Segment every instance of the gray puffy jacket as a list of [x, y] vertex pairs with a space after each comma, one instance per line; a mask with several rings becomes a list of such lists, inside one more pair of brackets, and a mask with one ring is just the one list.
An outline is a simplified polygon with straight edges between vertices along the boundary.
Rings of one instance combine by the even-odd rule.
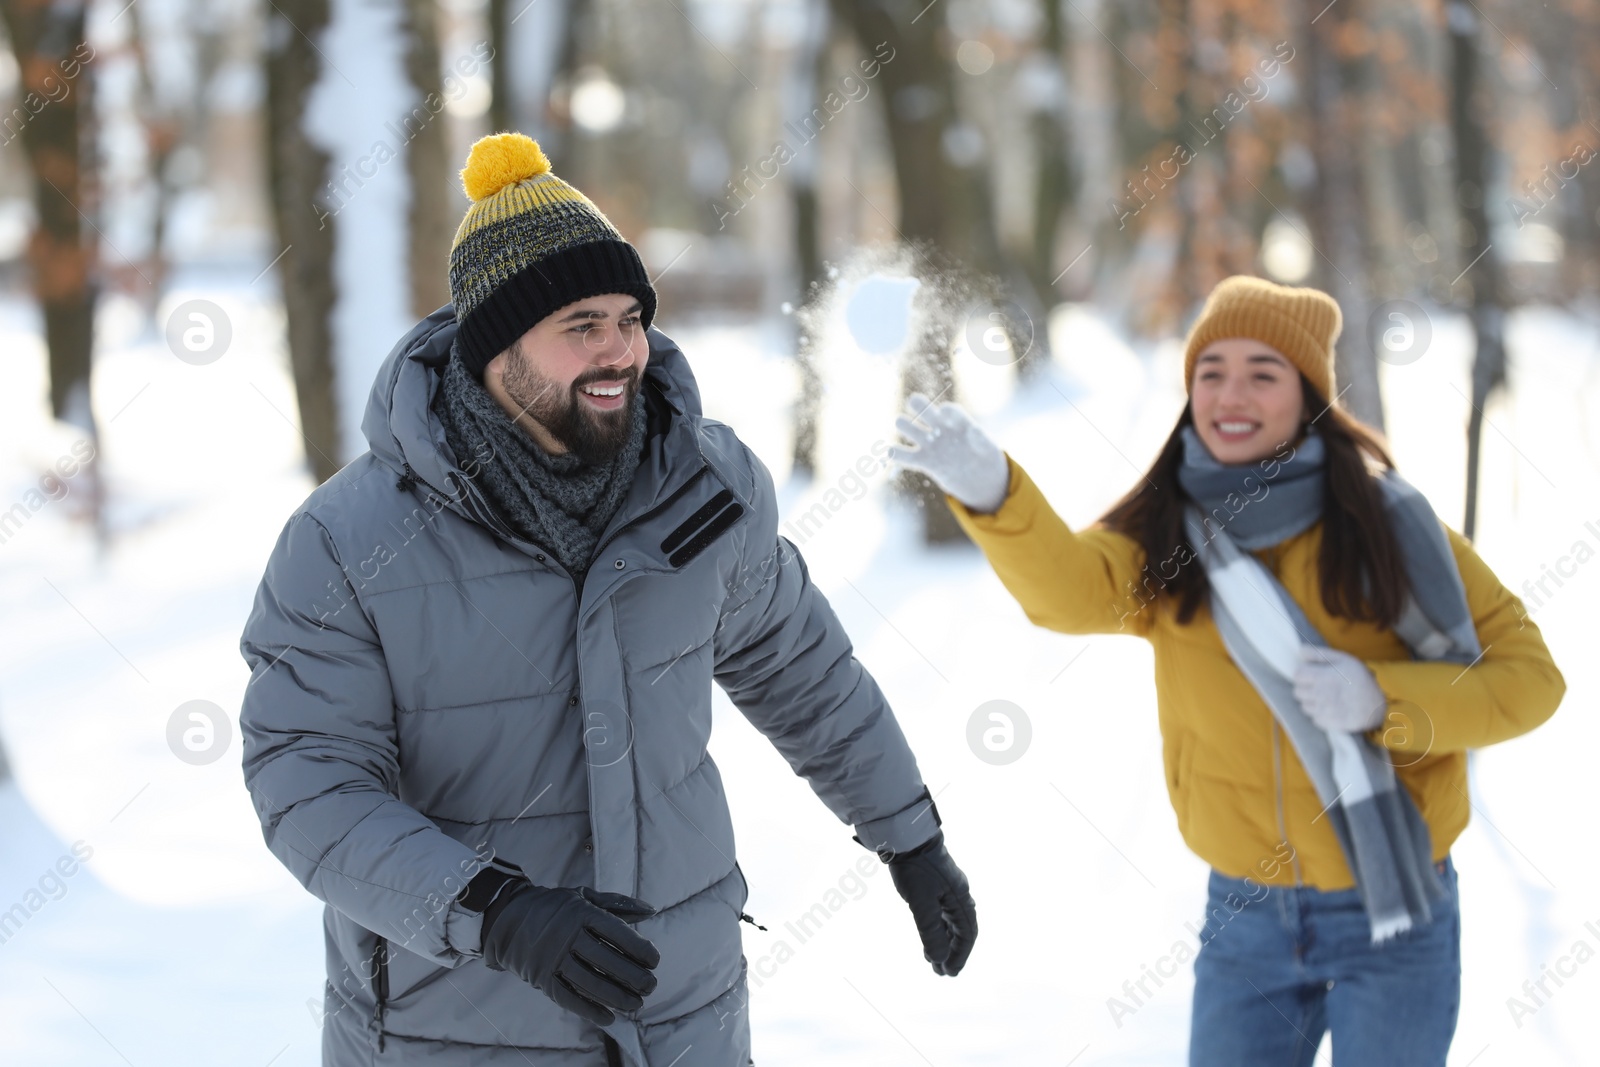
[[660, 910], [637, 928], [660, 949], [659, 985], [639, 1012], [606, 1028], [624, 1062], [639, 1067], [742, 1067], [750, 1058], [739, 920], [747, 896], [720, 776], [708, 753], [714, 680], [867, 848], [911, 849], [937, 831], [914, 759], [888, 705], [791, 542], [781, 537], [771, 475], [728, 426], [702, 416], [697, 387], [683, 353], [655, 328], [643, 384], [650, 416], [644, 460], [580, 587], [546, 550], [510, 532], [452, 458], [430, 405], [456, 329], [450, 307], [434, 312], [397, 345], [379, 371], [362, 424], [370, 449], [317, 488], [287, 521], [267, 565], [239, 646], [252, 672], [241, 710], [244, 777], [270, 849], [327, 908], [323, 1063], [583, 1067], [608, 1062], [601, 1032], [507, 972], [490, 971], [479, 953], [480, 918], [454, 899], [485, 863], [516, 866], [536, 885], [593, 887], [640, 897]]

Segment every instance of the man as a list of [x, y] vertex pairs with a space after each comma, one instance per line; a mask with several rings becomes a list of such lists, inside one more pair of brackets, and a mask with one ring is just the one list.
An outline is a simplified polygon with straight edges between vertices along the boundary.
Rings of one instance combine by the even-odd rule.
[[780, 536], [771, 475], [726, 425], [704, 418], [686, 358], [651, 322], [657, 298], [637, 253], [588, 199], [555, 176], [530, 138], [502, 133], [475, 144], [462, 178], [472, 201], [449, 260], [452, 301], [403, 338], [380, 369], [362, 425], [371, 448], [316, 490], [289, 520], [270, 558], [240, 645], [253, 673], [241, 711], [245, 775], [269, 848], [327, 908], [324, 1064], [738, 1067], [751, 1062], [739, 922], [747, 895], [718, 772], [707, 754], [713, 680], [892, 872], [937, 974], [958, 974], [977, 934], [968, 883], [944, 849], [938, 816], [895, 718], [792, 544]]

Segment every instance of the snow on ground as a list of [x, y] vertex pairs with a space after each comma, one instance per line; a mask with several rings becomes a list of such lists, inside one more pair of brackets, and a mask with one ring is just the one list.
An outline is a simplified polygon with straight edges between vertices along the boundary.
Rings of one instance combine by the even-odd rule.
[[[730, 794], [753, 915], [769, 930], [746, 929], [757, 1059], [762, 1065], [1052, 1063], [1141, 1065], [1183, 1062], [1192, 979], [1184, 966], [1118, 1020], [1107, 1005], [1181, 944], [1193, 947], [1206, 868], [1181, 845], [1162, 782], [1148, 646], [1130, 637], [1073, 638], [1032, 628], [973, 548], [920, 549], [914, 514], [889, 499], [887, 473], [851, 473], [893, 437], [895, 364], [833, 339], [821, 470], [811, 482], [790, 478], [788, 408], [796, 388], [785, 319], [756, 325], [662, 323], [691, 356], [709, 413], [733, 426], [772, 467], [791, 535], [899, 714], [941, 808], [952, 853], [970, 875], [982, 922], [978, 947], [959, 979], [933, 976], [887, 872], [870, 859], [719, 692], [715, 752]], [[118, 299], [104, 304], [95, 386], [115, 536], [103, 552], [81, 519], [82, 481], [36, 509], [0, 547], [0, 726], [18, 782], [0, 791], [0, 908], [22, 903], [27, 918], [0, 934], [0, 1063], [314, 1066], [318, 1060], [322, 908], [268, 854], [241, 783], [236, 715], [247, 674], [236, 643], [267, 554], [285, 519], [312, 487], [301, 460], [277, 303], [248, 270], [173, 293], [161, 313], [192, 296], [216, 301], [234, 327], [230, 351], [204, 367], [183, 362]], [[1570, 683], [1564, 709], [1542, 730], [1474, 757], [1474, 820], [1456, 849], [1464, 903], [1464, 1004], [1451, 1064], [1481, 1066], [1591, 1063], [1600, 1028], [1591, 1007], [1600, 993], [1600, 866], [1587, 833], [1600, 731], [1589, 712], [1600, 693], [1593, 600], [1600, 594], [1600, 386], [1594, 323], [1541, 309], [1511, 317], [1515, 398], [1490, 407], [1479, 549], [1514, 591], [1545, 576], [1547, 596], [1524, 595]], [[1011, 370], [961, 355], [961, 394], [1074, 525], [1092, 521], [1146, 466], [1181, 406], [1180, 354], [1172, 342], [1136, 354], [1084, 308], [1059, 308], [1050, 324], [1057, 357], [1037, 386], [1016, 394]], [[1392, 436], [1402, 467], [1453, 524], [1462, 509], [1467, 336], [1459, 319], [1436, 315], [1433, 347], [1417, 363], [1384, 368]], [[18, 502], [74, 440], [45, 416], [38, 318], [26, 303], [0, 302], [0, 339], [11, 353], [15, 387], [0, 394], [13, 443], [0, 460], [0, 502]], [[175, 758], [165, 739], [175, 709], [194, 699], [224, 708], [231, 732], [221, 759], [198, 767]], [[1032, 741], [1013, 764], [986, 764], [968, 747], [968, 719], [989, 700], [1012, 701], [1028, 717]], [[1550, 996], [1528, 1001], [1522, 983], [1543, 978]]]

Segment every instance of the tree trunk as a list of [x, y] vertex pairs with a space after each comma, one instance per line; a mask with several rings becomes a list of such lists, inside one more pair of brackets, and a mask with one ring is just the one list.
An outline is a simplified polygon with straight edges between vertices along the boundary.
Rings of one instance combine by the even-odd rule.
[[[1100, 61], [1109, 76], [1109, 91], [1114, 111], [1114, 138], [1111, 191], [1103, 210], [1094, 213], [1094, 259], [1101, 265], [1096, 286], [1096, 301], [1118, 325], [1138, 333], [1148, 332], [1150, 324], [1171, 318], [1166, 309], [1156, 307], [1162, 296], [1147, 278], [1153, 245], [1151, 221], [1155, 211], [1144, 206], [1160, 195], [1160, 178], [1148, 179], [1144, 167], [1168, 158], [1176, 141], [1189, 141], [1180, 129], [1182, 80], [1170, 66], [1173, 42], [1186, 42], [1186, 35], [1163, 25], [1166, 12], [1156, 0], [1131, 0], [1103, 6], [1104, 25], [1094, 23], [1094, 12], [1082, 12], [1095, 31], [1089, 39], [1099, 43]], [[1169, 290], [1172, 271], [1169, 261], [1159, 264], [1160, 289]], [[1157, 86], [1150, 77], [1151, 57], [1157, 56], [1164, 86]], [[1172, 204], [1163, 202], [1160, 211], [1173, 211]]]
[[85, 38], [85, 5], [79, 0], [15, 0], [0, 6], [20, 71], [20, 106], [4, 117], [0, 145], [20, 137], [32, 174], [36, 222], [26, 250], [42, 318], [47, 355], [49, 397], [52, 416], [81, 430], [94, 447], [94, 458], [83, 470], [87, 510], [101, 549], [109, 542], [98, 432], [92, 404], [91, 375], [98, 266], [97, 241], [83, 230], [96, 211], [92, 89], [94, 51]]
[[490, 74], [491, 98], [488, 113], [491, 133], [513, 130], [510, 55], [509, 43], [510, 0], [488, 0], [486, 16], [488, 38], [494, 53]]
[[131, 6], [125, 16], [135, 24], [133, 49], [139, 75], [139, 111], [144, 130], [152, 201], [149, 218], [149, 243], [143, 271], [149, 283], [139, 292], [148, 314], [153, 314], [160, 302], [170, 270], [168, 259], [169, 230], [173, 205], [183, 191], [184, 180], [173, 165], [181, 149], [199, 152], [204, 146], [211, 115], [210, 86], [224, 56], [228, 17], [207, 6], [206, 0], [182, 0], [165, 9], [157, 11], [142, 3]]
[[1506, 360], [1503, 333], [1503, 291], [1498, 257], [1489, 244], [1486, 199], [1489, 147], [1479, 109], [1483, 98], [1478, 84], [1479, 17], [1472, 5], [1461, 0], [1451, 0], [1446, 10], [1451, 49], [1451, 118], [1454, 135], [1456, 187], [1462, 225], [1471, 239], [1463, 245], [1469, 264], [1456, 286], [1466, 286], [1469, 315], [1474, 330], [1475, 348], [1472, 376], [1472, 411], [1469, 418], [1466, 498], [1463, 532], [1469, 539], [1475, 534], [1483, 412], [1492, 391], [1505, 382]]
[[534, 138], [554, 161], [562, 157], [564, 131], [548, 120], [548, 102], [552, 86], [558, 75], [571, 68], [576, 45], [571, 36], [578, 22], [573, 0], [489, 0], [488, 15], [494, 58], [491, 74], [492, 97], [489, 114], [492, 131], [518, 131]]
[[1336, 350], [1336, 377], [1342, 405], [1362, 421], [1381, 430], [1385, 423], [1370, 319], [1373, 308], [1368, 270], [1368, 225], [1363, 213], [1363, 172], [1353, 147], [1362, 144], [1359, 125], [1371, 94], [1370, 55], [1341, 56], [1338, 43], [1354, 36], [1345, 32], [1352, 23], [1366, 16], [1357, 0], [1350, 0], [1326, 10], [1307, 29], [1308, 97], [1316, 173], [1310, 214], [1317, 257], [1316, 268], [1319, 285], [1340, 303], [1344, 324]]
[[1229, 127], [1217, 135], [1218, 144], [1214, 148], [1194, 143], [1192, 138], [1203, 125], [1203, 117], [1197, 104], [1195, 92], [1200, 76], [1196, 60], [1197, 35], [1206, 31], [1199, 26], [1189, 0], [1159, 0], [1161, 33], [1173, 39], [1162, 46], [1162, 79], [1174, 78], [1174, 122], [1170, 141], [1187, 143], [1196, 155], [1187, 175], [1180, 173], [1172, 198], [1177, 214], [1177, 250], [1169, 300], [1182, 316], [1204, 296], [1211, 285], [1220, 280], [1207, 270], [1207, 261], [1215, 243], [1213, 231], [1219, 219], [1201, 217], [1205, 207], [1214, 206], [1219, 183], [1214, 169], [1217, 158], [1225, 153]]
[[[452, 182], [453, 175], [447, 159], [447, 127], [441, 115], [419, 127], [406, 145], [406, 160], [410, 187], [409, 238], [410, 311], [420, 319], [450, 301], [447, 266], [453, 234], [459, 222], [459, 199], [450, 194], [459, 187]], [[435, 0], [407, 0], [408, 22], [405, 32], [409, 42], [404, 64], [414, 100], [425, 100], [443, 92]]]
[[[819, 230], [818, 197], [815, 178], [820, 147], [806, 144], [791, 165], [789, 175], [800, 297], [797, 306], [813, 300], [823, 272]], [[795, 314], [796, 358], [801, 387], [795, 404], [792, 467], [795, 472], [810, 475], [816, 472], [818, 439], [817, 429], [821, 414], [823, 387], [812, 330], [801, 315]], [[806, 0], [807, 29], [796, 52], [792, 77], [785, 100], [786, 119], [798, 123], [816, 100], [825, 75], [830, 33], [829, 10], [824, 0]]]
[[278, 265], [287, 324], [287, 340], [307, 460], [319, 485], [338, 470], [339, 428], [335, 398], [331, 316], [335, 297], [333, 275], [334, 217], [316, 209], [328, 178], [330, 155], [312, 144], [305, 126], [307, 98], [322, 74], [323, 59], [308, 35], [320, 35], [330, 19], [330, 0], [277, 0], [267, 15], [266, 81], [267, 85], [266, 115], [268, 180], [278, 241]]
[[[1028, 272], [1036, 297], [1046, 312], [1059, 300], [1057, 250], [1062, 215], [1077, 194], [1077, 182], [1068, 153], [1068, 111], [1065, 51], [1067, 46], [1062, 0], [1043, 0], [1044, 27], [1038, 46], [1048, 80], [1055, 87], [1050, 100], [1033, 112], [1030, 120], [1037, 166], [1034, 201], [1034, 238]], [[1026, 358], [1019, 367], [1019, 373], [1028, 373], [1043, 362]]]
[[37, 220], [26, 251], [41, 312], [48, 352], [51, 413], [98, 440], [90, 403], [90, 383], [97, 260], [95, 240], [85, 235], [83, 222], [95, 209], [92, 152], [91, 72], [84, 69], [95, 57], [85, 38], [85, 4], [63, 0], [15, 0], [0, 6], [20, 69], [21, 106], [6, 117], [2, 135], [7, 141], [19, 136], [34, 177], [34, 202]]
[[[144, 129], [147, 157], [148, 179], [153, 189], [149, 251], [144, 258], [150, 283], [141, 294], [147, 314], [153, 314], [164, 291], [167, 272], [166, 235], [170, 205], [174, 191], [169, 176], [169, 161], [181, 141], [182, 121], [179, 108], [182, 99], [170, 90], [162, 77], [167, 71], [159, 70], [151, 55], [152, 29], [147, 9], [137, 6], [128, 12], [135, 25], [133, 47], [139, 78], [140, 113]], [[193, 101], [203, 100], [203, 94], [194, 93], [188, 97]]]
[[548, 105], [552, 87], [558, 78], [572, 71], [576, 63], [578, 43], [573, 37], [579, 26], [578, 0], [539, 0], [534, 5], [522, 7], [520, 17], [509, 27], [508, 44], [511, 50], [511, 119], [516, 128], [528, 132], [558, 156], [563, 154], [565, 130], [549, 120]]

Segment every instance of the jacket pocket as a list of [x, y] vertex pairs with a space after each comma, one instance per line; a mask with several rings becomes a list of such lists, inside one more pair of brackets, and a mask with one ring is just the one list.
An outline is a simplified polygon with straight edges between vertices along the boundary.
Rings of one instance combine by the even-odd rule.
[[731, 491], [724, 489], [666, 536], [660, 545], [661, 551], [669, 553], [668, 564], [675, 569], [680, 569], [704, 551], [709, 545], [723, 536], [745, 513], [745, 507], [735, 500]]
[[1169, 784], [1171, 799], [1180, 830], [1186, 828], [1190, 805], [1190, 796], [1194, 787], [1194, 765], [1197, 743], [1195, 738], [1186, 733], [1177, 733], [1173, 740], [1174, 749]]
[[383, 1016], [388, 998], [389, 984], [388, 963], [389, 945], [385, 937], [379, 936], [376, 941], [373, 957], [373, 990], [375, 1003], [373, 1026], [378, 1051], [382, 1052], [384, 1048]]
[[749, 893], [748, 883], [739, 864], [735, 861], [734, 872], [738, 875], [741, 887], [741, 893], [735, 910], [740, 920], [746, 922], [760, 930], [765, 931], [766, 927], [762, 925], [750, 915], [745, 912], [744, 908], [748, 901]]

